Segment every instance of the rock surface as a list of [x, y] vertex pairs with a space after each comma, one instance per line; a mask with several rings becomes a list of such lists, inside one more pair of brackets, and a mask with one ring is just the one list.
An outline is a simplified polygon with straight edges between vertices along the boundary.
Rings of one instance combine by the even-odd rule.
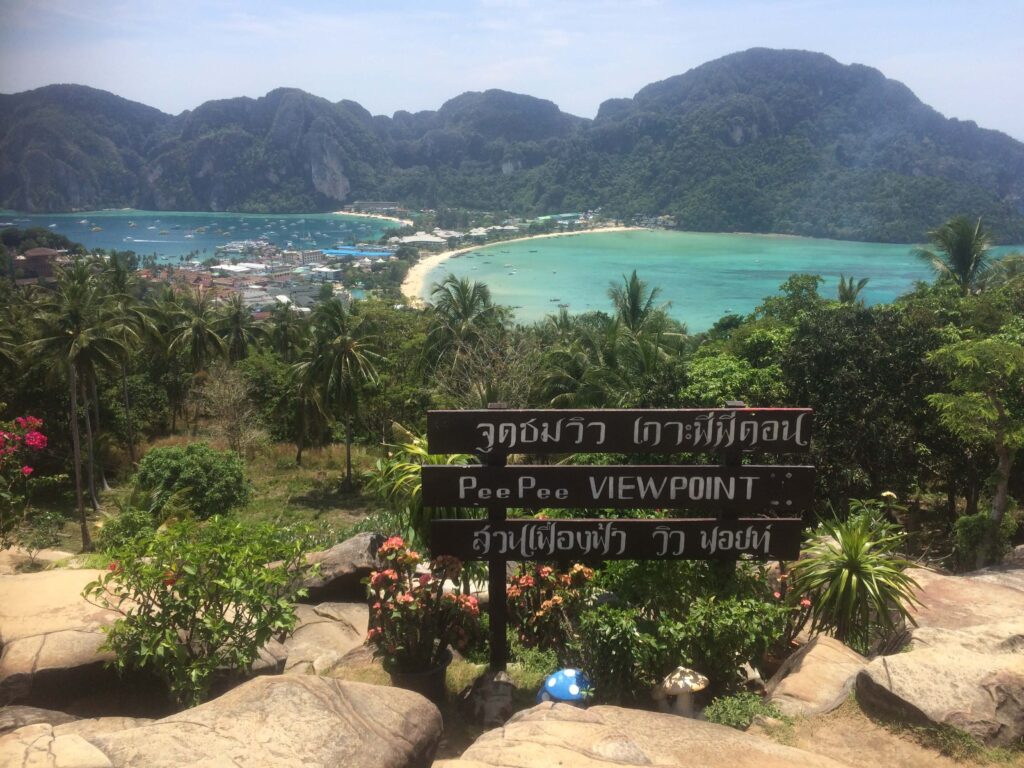
[[99, 749], [115, 768], [140, 765], [149, 768], [211, 768], [215, 766], [273, 766], [277, 768], [298, 768], [306, 766], [345, 766], [349, 768], [402, 768], [406, 766], [429, 766], [442, 732], [441, 713], [425, 699], [408, 691], [317, 677], [279, 676], [256, 678], [207, 703], [141, 727], [89, 736], [87, 741]]
[[323, 603], [316, 606], [300, 605], [296, 607], [298, 623], [294, 632], [284, 643], [287, 654], [284, 670], [286, 674], [325, 674], [332, 670], [348, 652], [364, 643], [368, 626], [368, 606], [363, 603]]
[[732, 768], [840, 768], [846, 765], [829, 758], [778, 744], [764, 737], [744, 733], [727, 727], [676, 716], [600, 705], [584, 710], [563, 704], [545, 703], [517, 714], [502, 727], [483, 734], [459, 759], [437, 761], [434, 768], [484, 768], [488, 766], [559, 766], [563, 768], [589, 768], [642, 765], [665, 766], [728, 766]]
[[919, 724], [945, 724], [970, 733], [990, 745], [1006, 746], [1024, 737], [1024, 617], [1015, 621], [991, 623], [955, 629], [928, 627], [915, 629], [909, 652], [876, 658], [859, 674], [857, 680], [858, 700], [865, 709], [879, 715]]
[[0, 708], [0, 735], [13, 731], [25, 726], [43, 723], [54, 725], [76, 721], [75, 717], [63, 712], [27, 706], [14, 705]]
[[867, 659], [832, 637], [817, 635], [807, 644], [790, 656], [768, 682], [766, 689], [770, 700], [777, 705], [782, 713], [789, 716], [809, 716], [832, 711], [846, 700], [855, 683], [857, 673], [867, 665]]
[[103, 752], [77, 734], [55, 735], [53, 726], [46, 724], [37, 724], [24, 727], [4, 736], [0, 736], [0, 768], [105, 768], [113, 768], [113, 764]]
[[324, 551], [310, 553], [307, 557], [308, 563], [319, 563], [319, 573], [305, 579], [302, 585], [308, 589], [308, 595], [303, 602], [314, 604], [329, 601], [364, 600], [367, 594], [365, 585], [360, 582], [381, 565], [376, 553], [385, 538], [379, 533], [361, 533]]
[[964, 576], [943, 575], [934, 571], [916, 568], [907, 571], [920, 585], [917, 595], [923, 604], [912, 609], [911, 613], [920, 627], [934, 627], [955, 629], [1024, 617], [1024, 590], [1013, 586], [1024, 569], [1019, 566], [1009, 566], [1005, 568], [980, 570]]
[[97, 650], [104, 638], [102, 627], [116, 620], [116, 614], [88, 603], [80, 596], [84, 585], [103, 574], [93, 570], [52, 570], [38, 573], [0, 577], [0, 705], [16, 701], [42, 705], [59, 705], [79, 690], [88, 690], [99, 682], [110, 682], [116, 674], [103, 668], [103, 662], [112, 656]]

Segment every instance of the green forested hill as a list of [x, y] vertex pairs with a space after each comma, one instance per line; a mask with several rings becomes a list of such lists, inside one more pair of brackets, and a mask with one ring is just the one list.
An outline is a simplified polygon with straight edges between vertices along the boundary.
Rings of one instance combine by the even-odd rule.
[[0, 98], [0, 205], [21, 210], [64, 210], [126, 205], [162, 209], [225, 210], [324, 210], [355, 199], [389, 198], [414, 206], [505, 209], [524, 214], [599, 207], [614, 215], [671, 214], [682, 228], [703, 230], [777, 232], [857, 239], [912, 241], [953, 214], [981, 215], [1001, 240], [1024, 241], [1024, 145], [1003, 134], [944, 117], [919, 101], [908, 88], [865, 66], [842, 65], [821, 53], [755, 49], [722, 58], [642, 89], [632, 98], [606, 101], [593, 121], [567, 115], [549, 101], [496, 90], [459, 95], [435, 111], [374, 117], [353, 101], [333, 103], [294, 89], [278, 89], [259, 99], [238, 98], [207, 103], [175, 117], [100, 91], [77, 86], [53, 86]]

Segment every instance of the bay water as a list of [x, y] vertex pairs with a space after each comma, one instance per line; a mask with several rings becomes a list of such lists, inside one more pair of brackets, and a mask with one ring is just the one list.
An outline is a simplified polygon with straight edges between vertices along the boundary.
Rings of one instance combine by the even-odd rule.
[[[430, 288], [450, 273], [487, 283], [496, 303], [514, 307], [516, 321], [527, 323], [543, 319], [563, 305], [573, 314], [596, 310], [612, 312], [608, 291], [611, 284], [621, 285], [634, 269], [649, 287], [660, 289], [655, 303], [669, 302], [668, 313], [695, 333], [709, 328], [726, 313], [749, 314], [794, 273], [810, 273], [824, 277], [819, 294], [834, 298], [840, 276], [870, 279], [861, 294], [867, 304], [888, 302], [912, 289], [916, 281], [930, 281], [935, 277], [929, 267], [912, 253], [915, 246], [829, 240], [789, 236], [700, 233], [640, 230], [577, 235], [495, 244], [449, 259], [432, 271], [425, 282], [424, 298], [429, 300]], [[995, 254], [1024, 250], [1024, 246], [994, 248]]]

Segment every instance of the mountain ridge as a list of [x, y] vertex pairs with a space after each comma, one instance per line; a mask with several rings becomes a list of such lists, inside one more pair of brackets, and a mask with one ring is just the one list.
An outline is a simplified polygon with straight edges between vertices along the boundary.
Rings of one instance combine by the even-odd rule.
[[944, 116], [919, 100], [905, 85], [866, 65], [843, 65], [821, 53], [757, 48], [729, 55], [641, 88], [633, 97], [605, 100], [592, 120], [563, 112], [552, 101], [496, 89], [462, 93], [433, 110], [374, 115], [353, 100], [330, 101], [294, 88], [277, 88], [263, 96], [211, 100], [175, 116], [88, 86], [56, 85], [0, 97], [0, 206], [33, 212], [128, 206], [172, 210], [307, 211], [334, 209], [353, 199], [395, 199], [412, 206], [499, 209], [525, 214], [602, 207], [612, 215], [667, 214], [685, 229], [774, 232], [853, 239], [912, 241], [953, 214], [981, 215], [1002, 240], [1024, 240], [1024, 144], [1003, 133]]

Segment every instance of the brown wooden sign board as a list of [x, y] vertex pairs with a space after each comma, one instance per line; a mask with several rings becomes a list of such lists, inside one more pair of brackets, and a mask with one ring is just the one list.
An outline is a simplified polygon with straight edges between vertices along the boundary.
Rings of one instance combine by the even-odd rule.
[[499, 557], [514, 560], [552, 561], [559, 560], [674, 559], [734, 559], [741, 555], [770, 559], [795, 560], [799, 555], [803, 521], [798, 518], [752, 518], [726, 521], [711, 519], [589, 520], [512, 520], [500, 522], [469, 520], [436, 520], [432, 522], [432, 550], [435, 555], [452, 555], [463, 560], [481, 560]]
[[643, 453], [715, 452], [747, 450], [793, 453], [808, 452], [813, 412], [803, 408], [722, 408], [717, 409], [603, 410], [495, 410], [427, 411], [428, 448], [431, 454], [462, 453], [531, 453], [536, 454], [586, 452]]
[[422, 499], [426, 506], [459, 507], [503, 506], [532, 509], [547, 508], [626, 508], [708, 510], [732, 513], [797, 513], [809, 508], [813, 500], [815, 469], [808, 466], [754, 466], [725, 467], [704, 465], [690, 466], [540, 466], [518, 465], [503, 467], [459, 465], [423, 465], [422, 470]]

